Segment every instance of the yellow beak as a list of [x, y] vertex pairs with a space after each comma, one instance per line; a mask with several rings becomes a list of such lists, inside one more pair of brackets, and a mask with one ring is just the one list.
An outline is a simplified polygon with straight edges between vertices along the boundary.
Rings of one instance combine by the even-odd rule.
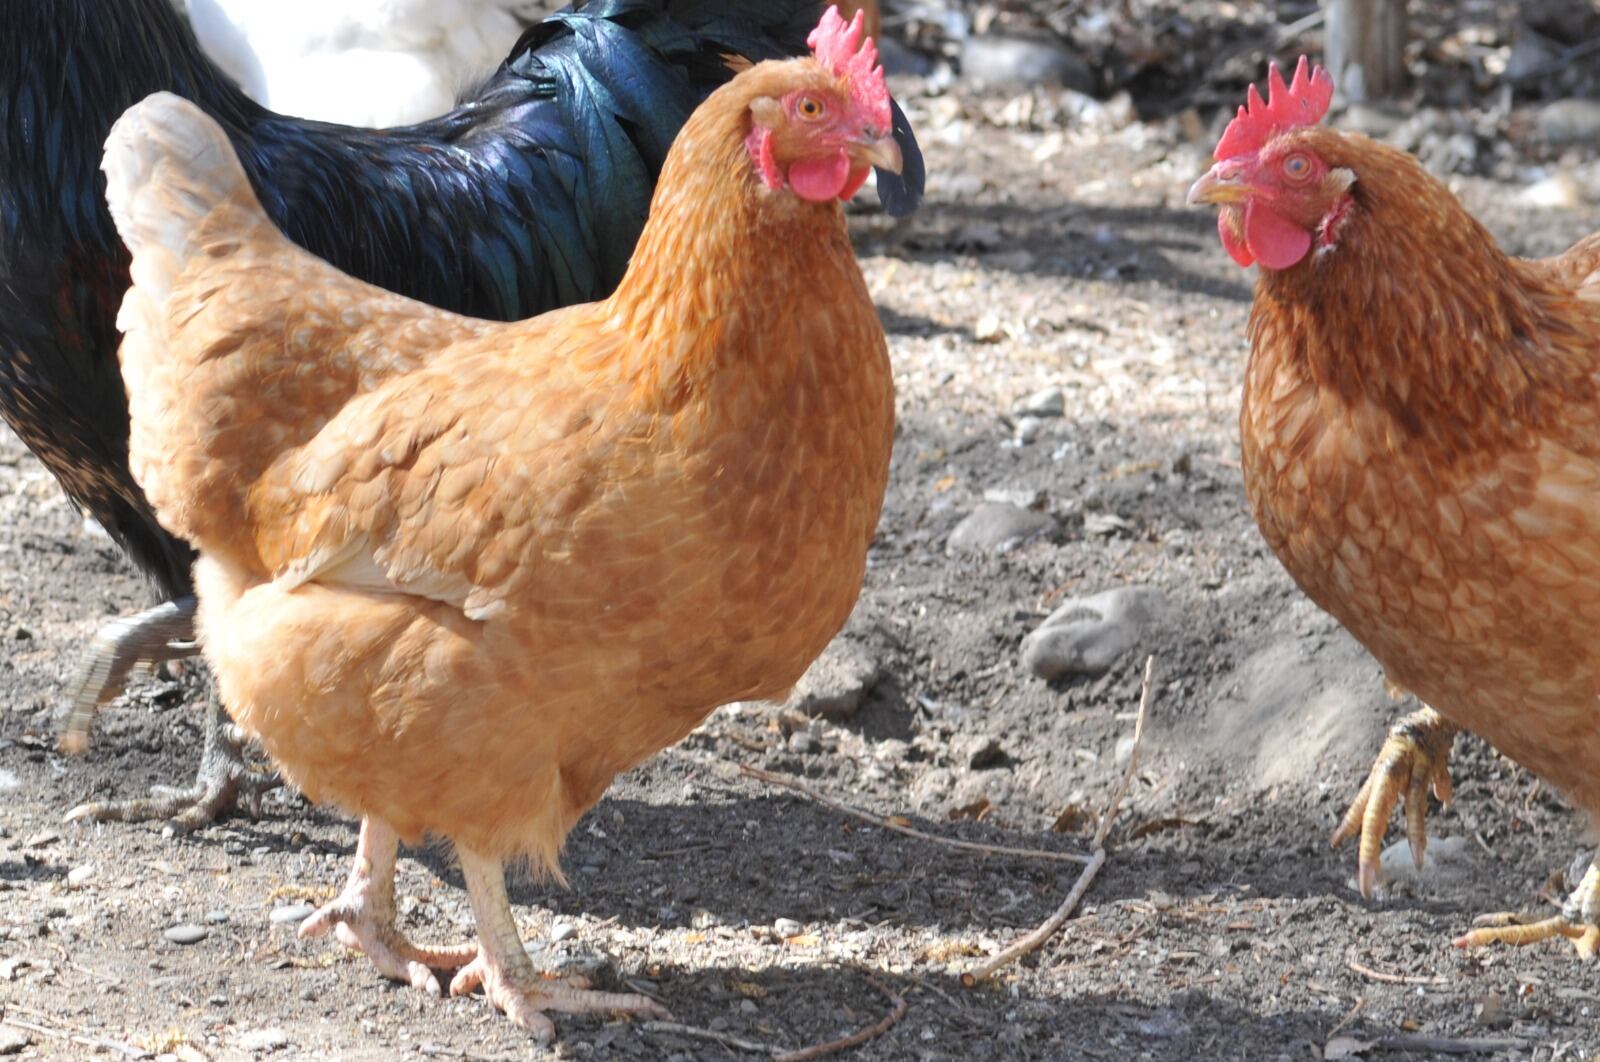
[[876, 138], [864, 138], [852, 144], [849, 152], [856, 160], [895, 174], [901, 173], [903, 165], [902, 151], [892, 135]]
[[1230, 204], [1241, 203], [1249, 199], [1250, 189], [1241, 181], [1242, 171], [1235, 161], [1225, 159], [1215, 165], [1192, 185], [1187, 196], [1187, 203], [1192, 206], [1202, 204]]

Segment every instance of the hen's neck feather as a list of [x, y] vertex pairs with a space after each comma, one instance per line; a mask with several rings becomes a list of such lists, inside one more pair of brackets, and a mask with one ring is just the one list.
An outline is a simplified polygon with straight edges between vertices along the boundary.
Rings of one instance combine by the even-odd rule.
[[1576, 299], [1570, 285], [1556, 282], [1557, 272], [1508, 256], [1448, 190], [1405, 153], [1359, 137], [1322, 130], [1314, 146], [1331, 167], [1346, 167], [1356, 172], [1355, 203], [1332, 248], [1312, 254], [1290, 270], [1261, 271], [1251, 318], [1252, 345], [1256, 355], [1288, 360], [1324, 391], [1351, 405], [1370, 402], [1388, 410], [1407, 434], [1440, 438], [1467, 449], [1503, 444], [1509, 434], [1525, 437], [1559, 419], [1577, 390], [1591, 394], [1600, 382], [1600, 305]]
[[783, 339], [786, 322], [832, 300], [852, 297], [861, 281], [838, 202], [809, 203], [787, 190], [769, 190], [759, 178], [744, 142], [750, 129], [750, 103], [759, 96], [780, 94], [776, 83], [789, 63], [774, 63], [719, 90], [691, 117], [667, 158], [646, 225], [626, 275], [607, 306], [609, 319], [639, 341], [631, 346], [640, 361], [619, 367], [679, 381], [691, 386], [720, 371], [727, 357], [751, 362], [750, 351]]

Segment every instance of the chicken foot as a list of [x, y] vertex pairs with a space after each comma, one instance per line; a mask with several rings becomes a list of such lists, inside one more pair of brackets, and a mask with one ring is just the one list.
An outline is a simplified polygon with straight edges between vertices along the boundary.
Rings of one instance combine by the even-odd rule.
[[1447, 763], [1459, 727], [1444, 718], [1427, 706], [1403, 718], [1393, 726], [1369, 774], [1329, 842], [1335, 848], [1358, 833], [1358, 881], [1362, 895], [1370, 898], [1376, 885], [1383, 840], [1390, 819], [1397, 805], [1403, 800], [1407, 836], [1415, 866], [1422, 870], [1427, 840], [1425, 821], [1428, 807], [1427, 796], [1429, 788], [1441, 804], [1449, 803], [1453, 791]]
[[252, 766], [243, 755], [244, 734], [226, 716], [214, 692], [208, 692], [202, 759], [194, 784], [184, 788], [153, 786], [148, 797], [117, 801], [95, 801], [78, 805], [66, 815], [67, 822], [80, 820], [132, 822], [167, 820], [175, 829], [186, 833], [213, 822], [240, 805], [252, 817], [259, 817], [263, 795], [283, 784], [278, 772]]
[[505, 888], [501, 862], [458, 847], [458, 854], [480, 936], [476, 956], [456, 974], [450, 985], [451, 995], [464, 995], [481, 986], [488, 1000], [514, 1023], [531, 1031], [542, 1044], [551, 1041], [555, 1026], [543, 1012], [607, 1013], [664, 1019], [671, 1017], [661, 1005], [643, 995], [592, 991], [568, 983], [544, 980], [536, 971], [520, 939]]
[[395, 832], [384, 822], [369, 816], [362, 820], [356, 852], [343, 893], [300, 923], [298, 934], [303, 939], [321, 936], [332, 930], [336, 938], [348, 948], [364, 953], [384, 976], [423, 990], [436, 997], [442, 993], [433, 969], [456, 969], [470, 962], [478, 953], [477, 945], [417, 946], [404, 937], [397, 928], [394, 880], [398, 841]]
[[1475, 921], [1485, 924], [1462, 935], [1453, 942], [1455, 946], [1465, 948], [1497, 943], [1523, 945], [1560, 937], [1570, 940], [1581, 957], [1590, 960], [1600, 951], [1600, 865], [1592, 861], [1579, 885], [1567, 898], [1559, 915], [1534, 922], [1523, 921], [1517, 914], [1503, 913], [1486, 916]]
[[195, 624], [197, 601], [193, 595], [157, 605], [132, 616], [116, 618], [97, 629], [88, 649], [88, 662], [79, 678], [63, 730], [62, 745], [67, 752], [79, 753], [87, 749], [89, 728], [98, 709], [125, 689], [129, 673], [139, 663], [157, 664], [195, 654], [197, 650]]

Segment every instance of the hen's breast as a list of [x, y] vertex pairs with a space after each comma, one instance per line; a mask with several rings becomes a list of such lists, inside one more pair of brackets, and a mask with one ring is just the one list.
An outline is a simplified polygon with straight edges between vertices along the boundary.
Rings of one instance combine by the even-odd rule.
[[1600, 759], [1600, 463], [1550, 440], [1528, 435], [1523, 446], [1469, 453], [1447, 452], [1374, 403], [1351, 403], [1319, 388], [1286, 358], [1259, 348], [1251, 360], [1241, 421], [1242, 453], [1248, 497], [1266, 540], [1301, 588], [1356, 636], [1381, 662], [1395, 682], [1564, 789], [1590, 811], [1600, 811], [1600, 782], [1592, 768]]

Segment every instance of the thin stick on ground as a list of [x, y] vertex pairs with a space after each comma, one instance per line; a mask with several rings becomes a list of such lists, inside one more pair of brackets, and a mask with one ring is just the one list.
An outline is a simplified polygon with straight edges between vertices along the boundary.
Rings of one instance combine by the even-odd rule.
[[670, 1021], [652, 1020], [642, 1023], [640, 1027], [643, 1031], [673, 1035], [712, 1042], [737, 1050], [759, 1055], [776, 1056], [777, 1051], [769, 1045], [744, 1039], [731, 1034]]
[[649, 1021], [642, 1024], [642, 1030], [714, 1042], [736, 1050], [771, 1057], [779, 1062], [806, 1062], [855, 1047], [883, 1035], [907, 1014], [908, 1006], [903, 998], [869, 973], [865, 979], [890, 1001], [892, 1010], [879, 1022], [845, 1037], [793, 1051], [788, 1051], [726, 1033], [667, 1021]]
[[1451, 983], [1449, 977], [1409, 975], [1388, 973], [1368, 967], [1350, 958], [1346, 966], [1354, 972], [1376, 981], [1393, 984], [1430, 985], [1443, 985]]
[[1095, 851], [1060, 905], [1044, 923], [973, 970], [962, 974], [960, 980], [964, 987], [971, 987], [993, 975], [997, 970], [1032, 952], [1047, 942], [1073, 914], [1107, 858], [1106, 841], [1118, 811], [1137, 769], [1150, 701], [1154, 656], [1146, 659], [1142, 680], [1139, 710], [1136, 718], [1133, 744], [1126, 767], [1102, 814], [1094, 837]]
[[21, 1030], [45, 1037], [116, 1053], [132, 1058], [141, 1059], [152, 1057], [152, 1052], [127, 1044], [80, 1034], [50, 1027], [39, 1023], [27, 1021], [8, 1015], [0, 1020], [0, 1024], [8, 1025]]
[[815, 802], [883, 829], [944, 846], [982, 854], [1084, 864], [1091, 862], [1092, 856], [1073, 853], [992, 845], [938, 836], [856, 808], [825, 794], [795, 779], [745, 764], [738, 764], [742, 773], [766, 782], [797, 792]]
[[866, 975], [866, 980], [890, 1001], [892, 1009], [883, 1019], [871, 1026], [846, 1037], [775, 1056], [778, 1062], [806, 1062], [855, 1047], [881, 1036], [896, 1024], [906, 1013], [908, 1008], [905, 1000], [886, 985], [871, 975]]

